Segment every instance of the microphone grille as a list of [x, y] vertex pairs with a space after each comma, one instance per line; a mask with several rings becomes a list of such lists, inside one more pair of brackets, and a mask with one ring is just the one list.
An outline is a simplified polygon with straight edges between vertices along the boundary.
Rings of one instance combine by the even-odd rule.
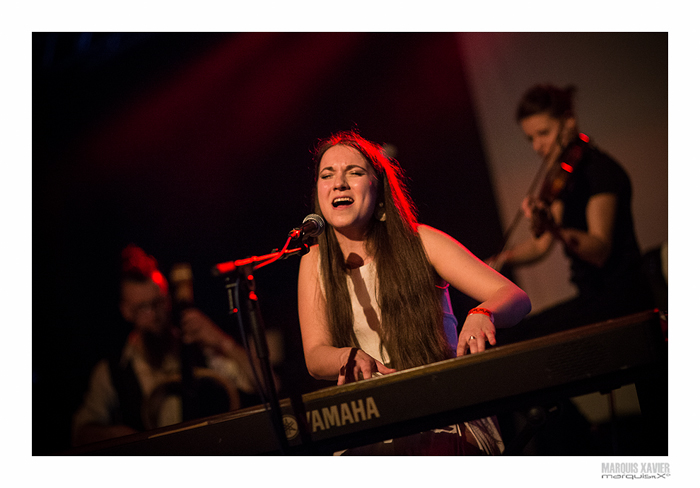
[[310, 221], [312, 221], [317, 224], [317, 228], [307, 233], [307, 236], [316, 237], [323, 233], [325, 227], [325, 223], [324, 219], [320, 216], [316, 214], [309, 214], [304, 218], [303, 223]]

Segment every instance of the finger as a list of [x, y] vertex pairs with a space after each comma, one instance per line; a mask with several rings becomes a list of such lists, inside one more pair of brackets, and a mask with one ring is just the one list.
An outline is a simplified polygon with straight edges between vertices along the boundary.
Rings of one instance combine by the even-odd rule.
[[456, 352], [456, 356], [458, 357], [462, 356], [466, 354], [469, 346], [467, 342], [464, 338], [464, 335], [461, 335], [458, 344]]
[[478, 339], [475, 335], [470, 335], [467, 339], [467, 346], [470, 353], [473, 354], [478, 352]]
[[497, 342], [496, 339], [495, 330], [492, 331], [490, 330], [486, 332], [486, 336], [490, 345], [493, 346], [495, 346]]
[[396, 369], [389, 368], [382, 363], [378, 361], [376, 363], [377, 367], [377, 371], [383, 374], [388, 374], [396, 372]]
[[[473, 354], [480, 352], [483, 348], [483, 338], [480, 337], [470, 336], [469, 343], [470, 349], [470, 353]], [[481, 350], [479, 343], [481, 340]]]
[[358, 373], [358, 380], [363, 379], [367, 379], [372, 378], [374, 372], [371, 364], [365, 364], [367, 365], [362, 365], [359, 372]]

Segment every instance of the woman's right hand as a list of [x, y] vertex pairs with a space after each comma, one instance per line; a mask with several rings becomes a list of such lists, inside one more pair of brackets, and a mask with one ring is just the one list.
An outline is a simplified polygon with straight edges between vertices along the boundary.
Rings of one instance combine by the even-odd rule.
[[360, 349], [356, 348], [350, 348], [347, 359], [340, 369], [338, 379], [338, 386], [367, 378], [371, 378], [374, 373], [387, 374], [396, 372], [396, 370], [387, 367], [381, 362], [376, 360]]

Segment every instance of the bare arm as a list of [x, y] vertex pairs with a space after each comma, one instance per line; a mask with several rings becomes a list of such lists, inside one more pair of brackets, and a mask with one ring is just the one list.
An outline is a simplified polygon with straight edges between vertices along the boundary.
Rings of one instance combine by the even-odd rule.
[[[495, 269], [500, 270], [504, 264], [508, 264], [516, 266], [532, 264], [539, 261], [549, 254], [555, 241], [554, 236], [551, 232], [544, 232], [539, 238], [532, 235], [527, 239], [510, 248], [503, 251], [499, 254], [488, 261]], [[555, 201], [551, 207], [551, 212], [556, 222], [560, 222], [560, 218], [563, 212], [563, 208], [560, 201]], [[522, 203], [522, 209], [523, 213], [527, 219], [532, 219], [532, 200], [528, 197]]]
[[209, 358], [219, 356], [224, 358], [232, 364], [227, 369], [239, 389], [248, 393], [255, 392], [255, 374], [262, 378], [261, 367], [256, 355], [252, 355], [253, 365], [249, 360], [246, 350], [214, 323], [209, 317], [199, 310], [194, 308], [189, 308], [182, 313], [182, 339], [185, 344], [198, 344]]
[[585, 261], [598, 267], [602, 267], [610, 255], [612, 247], [614, 225], [617, 202], [617, 196], [612, 193], [601, 193], [591, 197], [586, 207], [586, 219], [588, 228], [588, 232], [577, 229], [563, 228], [559, 230], [558, 237], [569, 250]]
[[[475, 352], [483, 351], [487, 340], [492, 345], [496, 344], [495, 327], [510, 327], [521, 321], [530, 310], [531, 306], [529, 298], [519, 287], [481, 261], [462, 245], [450, 236], [430, 227], [422, 225], [419, 229], [419, 233], [431, 263], [439, 275], [446, 281], [463, 293], [481, 302], [479, 307], [489, 309], [493, 315], [493, 324], [486, 315], [474, 314], [468, 316], [460, 334], [457, 352], [458, 356], [464, 354], [468, 351]], [[476, 338], [470, 341], [471, 335]]]
[[[338, 380], [339, 385], [345, 382], [344, 375], [340, 374], [342, 368], [347, 364], [353, 347], [345, 347], [339, 348], [332, 345], [331, 335], [329, 331], [325, 313], [326, 302], [321, 289], [318, 267], [318, 246], [313, 246], [308, 254], [303, 256], [300, 264], [298, 288], [298, 309], [304, 353], [308, 371], [315, 379]], [[360, 350], [356, 352], [353, 362], [354, 377], [358, 379], [360, 371], [363, 378], [368, 378], [376, 371], [385, 374], [396, 371], [386, 367], [381, 363]]]
[[613, 232], [617, 201], [616, 195], [612, 193], [603, 193], [592, 196], [587, 203], [586, 212], [587, 231], [571, 228], [561, 228], [564, 207], [561, 201], [556, 201], [550, 206], [554, 225], [538, 238], [533, 237], [505, 251], [492, 260], [500, 264], [523, 265], [535, 262], [545, 257], [556, 240], [561, 241], [568, 250], [583, 260], [597, 267], [602, 267], [608, 259], [612, 248]]

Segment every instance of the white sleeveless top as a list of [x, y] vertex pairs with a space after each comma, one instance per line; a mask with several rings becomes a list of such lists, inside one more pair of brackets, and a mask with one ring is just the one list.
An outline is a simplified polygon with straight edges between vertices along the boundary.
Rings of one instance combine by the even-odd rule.
[[[347, 278], [347, 283], [352, 305], [354, 320], [354, 332], [362, 350], [385, 365], [390, 363], [390, 359], [380, 339], [378, 331], [380, 327], [380, 312], [378, 304], [376, 286], [378, 282], [375, 263], [372, 261], [358, 268], [351, 269]], [[455, 425], [449, 427], [458, 431], [462, 425], [468, 428], [478, 443], [480, 450], [487, 454], [494, 455], [504, 452], [504, 444], [498, 428], [492, 416]], [[446, 336], [455, 357], [458, 340], [457, 327], [457, 320], [453, 312], [447, 284], [441, 297], [444, 316], [443, 323]], [[436, 433], [445, 429], [436, 429]]]
[[[354, 332], [361, 349], [369, 355], [385, 364], [389, 363], [390, 359], [380, 340], [378, 332], [380, 327], [380, 312], [378, 304], [376, 287], [377, 283], [376, 268], [375, 261], [371, 262], [358, 268], [351, 269], [347, 278], [347, 283], [352, 305], [354, 320]], [[445, 333], [452, 350], [455, 357], [458, 340], [457, 329], [457, 320], [452, 309], [448, 287], [445, 285], [443, 294], [441, 298], [444, 315], [443, 322]]]

